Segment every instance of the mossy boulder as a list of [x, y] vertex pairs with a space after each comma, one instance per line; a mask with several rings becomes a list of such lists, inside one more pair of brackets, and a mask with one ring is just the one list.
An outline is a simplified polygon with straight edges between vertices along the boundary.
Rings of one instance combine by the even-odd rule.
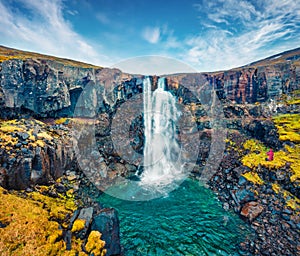
[[[101, 234], [97, 231], [90, 233], [86, 239], [81, 239], [74, 236], [70, 236], [70, 244], [68, 247], [64, 238], [66, 230], [64, 223], [77, 207], [72, 199], [62, 198], [54, 198], [43, 195], [39, 192], [27, 193], [11, 193], [1, 187], [0, 188], [0, 255], [10, 255], [15, 256], [19, 255], [30, 256], [45, 256], [43, 255], [56, 256], [89, 255], [100, 256], [105, 255], [106, 251], [104, 248], [105, 243], [101, 238]], [[80, 226], [77, 220], [73, 225]]]

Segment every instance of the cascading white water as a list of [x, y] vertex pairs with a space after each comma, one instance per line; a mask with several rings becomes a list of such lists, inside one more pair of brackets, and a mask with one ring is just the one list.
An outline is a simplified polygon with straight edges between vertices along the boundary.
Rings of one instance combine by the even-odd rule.
[[174, 182], [174, 181], [182, 178], [182, 174], [181, 167], [178, 161], [180, 152], [180, 148], [177, 141], [176, 126], [176, 122], [179, 116], [179, 111], [177, 110], [174, 96], [169, 92], [165, 90], [165, 79], [160, 77], [157, 88], [152, 94], [151, 87], [151, 82], [149, 77], [144, 79], [144, 127], [145, 131], [144, 158], [144, 170], [141, 176], [141, 184], [151, 186], [168, 185]]

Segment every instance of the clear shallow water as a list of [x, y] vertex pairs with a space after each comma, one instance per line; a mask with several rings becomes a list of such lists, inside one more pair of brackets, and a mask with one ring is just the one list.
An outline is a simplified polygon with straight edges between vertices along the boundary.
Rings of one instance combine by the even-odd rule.
[[236, 245], [250, 234], [248, 226], [234, 214], [224, 211], [212, 192], [200, 185], [197, 181], [191, 180], [186, 180], [179, 188], [171, 192], [168, 197], [160, 198], [147, 201], [128, 201], [120, 199], [104, 194], [99, 198], [100, 203], [107, 207], [113, 207], [117, 209], [119, 214], [121, 235], [121, 242], [124, 247], [126, 256], [153, 255], [170, 255], [174, 256], [181, 255], [238, 255]]

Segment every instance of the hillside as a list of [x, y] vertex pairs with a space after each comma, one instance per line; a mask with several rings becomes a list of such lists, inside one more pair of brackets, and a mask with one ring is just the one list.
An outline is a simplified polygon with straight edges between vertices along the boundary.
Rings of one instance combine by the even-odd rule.
[[39, 53], [24, 51], [7, 47], [0, 45], [0, 62], [13, 59], [19, 59], [24, 60], [29, 59], [50, 60], [55, 61], [64, 65], [77, 67], [88, 68], [93, 68], [97, 69], [101, 68], [101, 67], [86, 63], [78, 61], [62, 58], [57, 57], [53, 56], [45, 55]]

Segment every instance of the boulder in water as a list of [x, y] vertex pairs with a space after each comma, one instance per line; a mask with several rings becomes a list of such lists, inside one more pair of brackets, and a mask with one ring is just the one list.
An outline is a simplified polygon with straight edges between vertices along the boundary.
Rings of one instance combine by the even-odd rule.
[[95, 230], [100, 232], [102, 235], [101, 239], [105, 241], [106, 243], [104, 248], [108, 250], [107, 251], [106, 256], [115, 255], [120, 255], [121, 253], [120, 239], [119, 230], [119, 222], [118, 215], [116, 210], [112, 208], [105, 208], [97, 215], [93, 218], [92, 227], [91, 225], [91, 230]]

